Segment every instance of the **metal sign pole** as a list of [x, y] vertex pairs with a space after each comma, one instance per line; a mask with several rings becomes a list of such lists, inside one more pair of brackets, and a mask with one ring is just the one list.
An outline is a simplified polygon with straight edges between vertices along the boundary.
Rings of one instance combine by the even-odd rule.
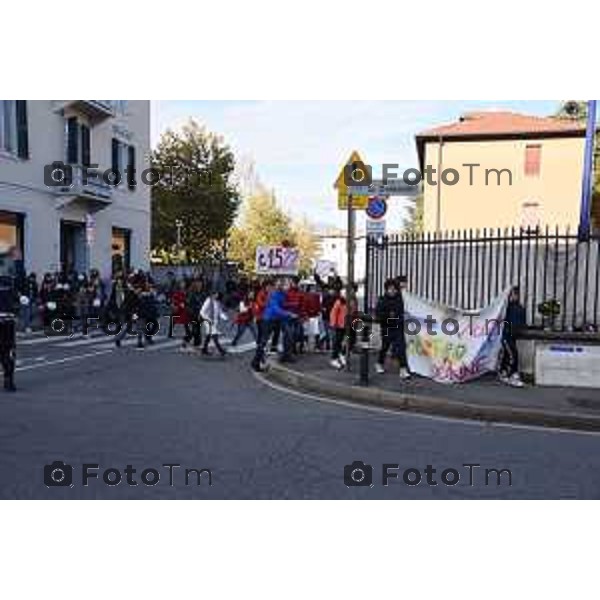
[[[353, 205], [353, 197], [352, 193], [348, 193], [347, 208], [347, 281], [346, 292], [347, 314], [350, 318], [352, 308], [355, 304], [354, 280], [355, 278], [355, 255], [356, 217]], [[350, 371], [350, 343], [352, 332], [352, 319], [347, 317], [346, 334], [346, 368]]]

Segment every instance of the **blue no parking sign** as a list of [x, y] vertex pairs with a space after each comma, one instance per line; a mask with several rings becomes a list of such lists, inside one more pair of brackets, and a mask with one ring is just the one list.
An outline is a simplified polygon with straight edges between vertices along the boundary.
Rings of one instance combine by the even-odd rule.
[[387, 210], [387, 203], [385, 198], [378, 196], [374, 196], [369, 199], [368, 205], [366, 209], [366, 214], [372, 219], [379, 219], [383, 218], [386, 214]]

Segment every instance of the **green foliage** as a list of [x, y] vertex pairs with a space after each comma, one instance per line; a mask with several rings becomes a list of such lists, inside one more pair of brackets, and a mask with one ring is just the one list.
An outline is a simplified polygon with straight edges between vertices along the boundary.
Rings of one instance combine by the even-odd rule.
[[544, 317], [551, 317], [560, 315], [561, 311], [561, 303], [555, 299], [550, 299], [538, 304], [538, 313]]
[[312, 272], [315, 260], [319, 251], [319, 242], [314, 230], [306, 218], [292, 223], [292, 234], [291, 243], [300, 251], [300, 275], [307, 276]]
[[[596, 134], [594, 154], [594, 186], [592, 200], [592, 220], [594, 229], [600, 229], [600, 135]], [[561, 118], [567, 118], [582, 122], [583, 125], [587, 120], [588, 114], [588, 103], [585, 101], [576, 101], [571, 100], [562, 102], [560, 107], [556, 115]]]
[[176, 247], [177, 235], [176, 220], [181, 220], [181, 247], [187, 262], [197, 262], [204, 259], [219, 257], [223, 246], [222, 242], [235, 219], [239, 207], [240, 199], [233, 177], [235, 162], [233, 153], [220, 137], [208, 132], [191, 119], [179, 132], [168, 131], [163, 134], [157, 148], [152, 155], [152, 166], [161, 173], [161, 181], [152, 187], [152, 246], [154, 254], [172, 254]]
[[312, 267], [312, 262], [318, 252], [318, 242], [316, 236], [307, 220], [294, 222], [278, 205], [274, 194], [259, 186], [258, 190], [246, 202], [240, 223], [232, 229], [229, 242], [229, 258], [241, 263], [243, 270], [249, 273], [254, 271], [256, 248], [261, 245], [276, 245], [286, 242], [300, 250], [300, 268], [302, 272], [308, 273]]
[[424, 197], [422, 191], [418, 196], [410, 200], [411, 203], [407, 210], [408, 213], [404, 220], [403, 225], [404, 230], [409, 233], [420, 233], [423, 231], [424, 223]]
[[562, 118], [566, 118], [576, 120], [587, 120], [587, 102], [583, 101], [568, 100], [561, 103], [560, 107], [556, 114], [557, 117]]

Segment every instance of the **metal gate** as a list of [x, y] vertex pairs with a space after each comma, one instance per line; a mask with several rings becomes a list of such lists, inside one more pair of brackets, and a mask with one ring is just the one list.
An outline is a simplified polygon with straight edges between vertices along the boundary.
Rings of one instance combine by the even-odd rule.
[[513, 230], [490, 229], [447, 232], [439, 234], [413, 234], [386, 236], [380, 239], [371, 238], [367, 241], [365, 293], [365, 311], [372, 310], [383, 289], [386, 279], [403, 275], [407, 277], [409, 291], [430, 300], [465, 309], [476, 309], [486, 305], [497, 295], [510, 286], [520, 285], [522, 301], [526, 309], [528, 326], [563, 331], [598, 331], [600, 322], [600, 238], [595, 236], [583, 241], [567, 230]]

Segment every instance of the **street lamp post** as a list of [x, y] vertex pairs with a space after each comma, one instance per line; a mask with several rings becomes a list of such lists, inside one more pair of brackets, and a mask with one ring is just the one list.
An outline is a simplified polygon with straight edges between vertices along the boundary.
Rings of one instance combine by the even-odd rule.
[[176, 246], [177, 252], [178, 278], [181, 278], [181, 230], [183, 223], [181, 219], [176, 219], [175, 223], [176, 229]]

